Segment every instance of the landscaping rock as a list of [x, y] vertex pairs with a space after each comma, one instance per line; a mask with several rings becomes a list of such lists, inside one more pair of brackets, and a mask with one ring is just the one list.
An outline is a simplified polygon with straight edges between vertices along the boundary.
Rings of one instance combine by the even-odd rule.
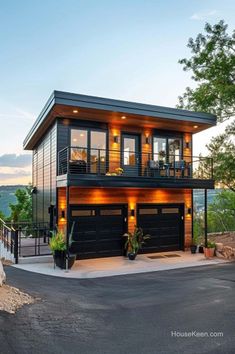
[[3, 267], [1, 259], [0, 262], [0, 286], [4, 285], [2, 284], [6, 282], [6, 277]]
[[224, 245], [221, 243], [216, 243], [216, 255], [217, 257], [226, 259], [231, 260], [235, 259], [235, 248], [234, 248], [230, 246]]

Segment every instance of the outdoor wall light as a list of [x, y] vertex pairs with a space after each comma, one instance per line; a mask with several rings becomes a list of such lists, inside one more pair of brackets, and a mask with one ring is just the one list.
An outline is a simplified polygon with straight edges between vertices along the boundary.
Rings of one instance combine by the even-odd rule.
[[187, 215], [189, 215], [189, 217], [192, 213], [192, 209], [190, 207], [188, 208], [187, 209]]
[[63, 209], [61, 212], [61, 219], [65, 219], [65, 211]]
[[135, 215], [135, 210], [133, 209], [131, 209], [131, 216], [134, 217]]
[[189, 141], [185, 141], [184, 144], [185, 149], [190, 149], [191, 147], [191, 142]]
[[150, 143], [150, 137], [146, 136], [145, 141], [145, 143], [149, 145]]
[[120, 136], [116, 135], [114, 137], [114, 143], [119, 143], [119, 137]]

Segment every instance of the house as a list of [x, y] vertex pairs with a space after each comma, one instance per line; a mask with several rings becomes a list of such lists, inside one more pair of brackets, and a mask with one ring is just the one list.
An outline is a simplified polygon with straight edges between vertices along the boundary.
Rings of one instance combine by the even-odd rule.
[[58, 91], [54, 91], [24, 141], [24, 149], [33, 151], [33, 214], [34, 222], [49, 222], [52, 228], [55, 224], [67, 231], [68, 235], [74, 222], [74, 246], [80, 258], [114, 256], [123, 254], [123, 232], [132, 231], [135, 225], [141, 226], [152, 238], [144, 247], [143, 252], [150, 252], [183, 250], [191, 243], [193, 218], [192, 211], [192, 189], [214, 189], [212, 161], [206, 158], [208, 169], [206, 175], [198, 170], [199, 161], [203, 161], [203, 157], [194, 157], [192, 149], [192, 135], [216, 125], [216, 119], [213, 115], [145, 104], [89, 96]]

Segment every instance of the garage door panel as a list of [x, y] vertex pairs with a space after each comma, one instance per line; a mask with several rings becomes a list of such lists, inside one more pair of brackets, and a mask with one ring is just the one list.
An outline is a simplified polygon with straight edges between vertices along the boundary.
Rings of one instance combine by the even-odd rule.
[[[71, 213], [72, 221], [75, 221], [74, 235], [73, 239], [78, 241], [74, 246], [74, 252], [81, 258], [105, 257], [107, 256], [122, 255], [123, 253], [123, 240], [122, 236], [126, 231], [126, 212], [127, 208], [123, 205], [117, 206], [112, 206], [108, 205], [102, 206], [88, 206], [83, 207], [75, 206]], [[92, 210], [88, 213], [86, 210]]]
[[151, 235], [151, 239], [147, 241], [143, 248], [143, 252], [155, 252], [167, 250], [179, 250], [181, 246], [182, 234], [182, 221], [181, 206], [177, 205], [139, 205], [137, 209], [138, 209], [138, 225], [144, 229], [144, 233], [148, 233]]

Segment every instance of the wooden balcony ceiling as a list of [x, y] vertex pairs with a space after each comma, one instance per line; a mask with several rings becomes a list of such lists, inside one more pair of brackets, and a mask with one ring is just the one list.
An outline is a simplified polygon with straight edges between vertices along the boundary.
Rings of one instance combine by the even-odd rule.
[[69, 118], [108, 123], [120, 126], [136, 126], [146, 128], [152, 128], [166, 130], [196, 133], [206, 129], [212, 126], [216, 125], [216, 116], [209, 114], [182, 110], [146, 104], [116, 100], [76, 94], [54, 91], [26, 138], [24, 144], [24, 149], [32, 149], [34, 145], [41, 137], [52, 123], [58, 117], [65, 118], [66, 125], [66, 118]]

